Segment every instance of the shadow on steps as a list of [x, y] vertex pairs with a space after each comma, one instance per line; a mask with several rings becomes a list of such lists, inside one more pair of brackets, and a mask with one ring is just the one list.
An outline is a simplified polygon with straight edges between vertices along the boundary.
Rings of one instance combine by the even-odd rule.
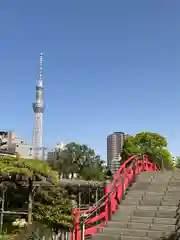
[[[174, 233], [172, 234], [168, 237], [164, 237], [163, 239], [163, 237], [159, 239], [162, 240], [176, 240], [180, 239], [180, 237], [179, 233]], [[157, 238], [157, 240], [158, 240], [158, 239]]]

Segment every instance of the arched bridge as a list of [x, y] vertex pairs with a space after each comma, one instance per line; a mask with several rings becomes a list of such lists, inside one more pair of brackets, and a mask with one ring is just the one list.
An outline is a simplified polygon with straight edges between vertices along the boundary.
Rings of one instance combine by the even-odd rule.
[[[114, 175], [113, 181], [107, 183], [105, 190], [105, 194], [94, 206], [87, 210], [81, 211], [78, 209], [74, 209], [73, 213], [75, 217], [74, 231], [71, 235], [71, 240], [82, 240], [86, 239], [107, 240], [123, 239], [130, 240], [136, 240], [140, 239], [145, 240], [156, 239], [177, 230], [177, 203], [174, 199], [177, 192], [180, 200], [180, 176], [179, 172], [167, 172], [161, 173], [159, 167], [154, 163], [152, 163], [147, 155], [140, 156], [134, 155], [124, 162]], [[151, 198], [156, 200], [153, 204]]]

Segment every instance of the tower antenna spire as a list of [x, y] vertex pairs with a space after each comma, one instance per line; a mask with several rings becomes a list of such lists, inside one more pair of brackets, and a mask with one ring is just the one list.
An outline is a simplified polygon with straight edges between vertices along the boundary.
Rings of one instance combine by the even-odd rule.
[[38, 86], [43, 87], [43, 53], [41, 53], [40, 56], [40, 63], [39, 76]]

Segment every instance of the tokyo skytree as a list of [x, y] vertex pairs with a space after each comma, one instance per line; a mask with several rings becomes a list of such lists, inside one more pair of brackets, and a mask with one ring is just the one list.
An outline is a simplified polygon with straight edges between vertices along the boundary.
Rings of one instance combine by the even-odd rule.
[[33, 110], [35, 114], [35, 119], [33, 133], [33, 150], [34, 158], [42, 160], [44, 157], [44, 152], [42, 140], [43, 136], [43, 118], [44, 108], [43, 91], [44, 93], [43, 86], [43, 53], [41, 53], [40, 56], [40, 63], [39, 78], [36, 87], [36, 101], [37, 102], [33, 103]]

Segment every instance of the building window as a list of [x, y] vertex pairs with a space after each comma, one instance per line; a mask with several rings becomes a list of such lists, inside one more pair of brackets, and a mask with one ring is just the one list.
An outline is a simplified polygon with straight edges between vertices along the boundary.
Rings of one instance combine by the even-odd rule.
[[30, 148], [29, 152], [29, 156], [32, 156], [32, 148]]

